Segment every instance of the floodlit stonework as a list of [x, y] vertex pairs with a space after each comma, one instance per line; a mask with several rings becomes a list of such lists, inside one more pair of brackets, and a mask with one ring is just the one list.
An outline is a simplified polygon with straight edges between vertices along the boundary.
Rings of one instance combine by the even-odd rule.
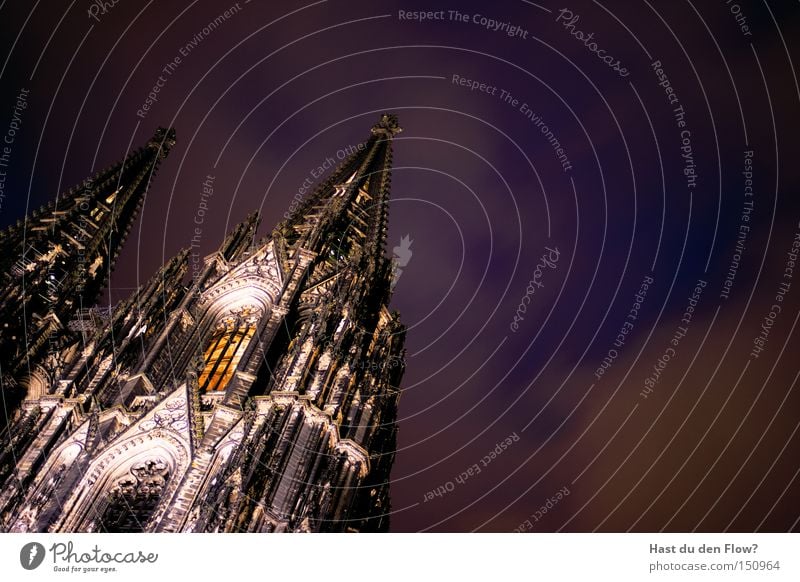
[[393, 265], [385, 255], [392, 138], [400, 129], [394, 116], [383, 115], [366, 142], [264, 239], [255, 238], [260, 217], [254, 212], [228, 235], [217, 252], [206, 257], [197, 275], [189, 278], [189, 251], [181, 251], [133, 295], [111, 309], [85, 308], [94, 304], [137, 213], [153, 173], [175, 143], [174, 131], [160, 130], [146, 146], [0, 234], [3, 268], [0, 302], [0, 362], [8, 419], [0, 453], [0, 527], [3, 531], [104, 532], [180, 532], [386, 531], [390, 520], [389, 475], [394, 455], [399, 384], [404, 368], [404, 327], [389, 306]]

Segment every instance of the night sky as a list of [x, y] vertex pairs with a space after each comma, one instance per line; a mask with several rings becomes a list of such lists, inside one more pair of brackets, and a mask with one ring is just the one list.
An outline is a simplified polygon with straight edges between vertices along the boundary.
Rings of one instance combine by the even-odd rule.
[[[304, 183], [320, 183], [318, 168], [365, 140], [382, 111], [397, 113], [404, 131], [395, 140], [388, 255], [406, 234], [414, 242], [391, 302], [409, 328], [392, 489], [393, 531], [800, 531], [800, 363], [800, 255], [800, 219], [798, 146], [800, 89], [793, 63], [800, 63], [800, 4], [787, 1], [589, 1], [413, 2], [324, 0], [316, 2], [109, 1], [0, 1], [0, 134], [11, 140], [0, 199], [0, 226], [5, 226], [147, 141], [158, 126], [175, 126], [179, 141], [159, 171], [102, 300], [114, 305], [190, 242], [201, 219], [200, 256], [215, 251], [227, 231], [254, 209], [262, 210], [261, 235], [270, 233]], [[213, 175], [214, 194], [205, 213], [200, 206], [203, 181]], [[154, 86], [157, 100], [143, 110]]]

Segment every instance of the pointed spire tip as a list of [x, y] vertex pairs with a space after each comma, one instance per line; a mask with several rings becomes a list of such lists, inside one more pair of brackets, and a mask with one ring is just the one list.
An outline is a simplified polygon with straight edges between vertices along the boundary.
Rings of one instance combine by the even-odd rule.
[[392, 137], [404, 130], [400, 127], [397, 115], [389, 113], [385, 113], [380, 116], [379, 122], [372, 128], [372, 134], [383, 134], [388, 137]]
[[158, 127], [153, 136], [148, 142], [148, 146], [156, 149], [160, 149], [162, 153], [162, 157], [166, 157], [166, 156], [177, 141], [175, 129], [171, 127], [167, 128], [162, 127]]

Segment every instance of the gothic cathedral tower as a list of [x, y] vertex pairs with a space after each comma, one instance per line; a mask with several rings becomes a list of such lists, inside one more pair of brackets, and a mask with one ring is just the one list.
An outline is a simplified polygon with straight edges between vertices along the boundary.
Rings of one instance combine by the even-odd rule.
[[[229, 234], [218, 251], [206, 257], [201, 271], [187, 284], [189, 251], [182, 251], [128, 299], [110, 310], [82, 309], [94, 302], [101, 287], [92, 274], [109, 270], [126, 232], [134, 218], [149, 177], [174, 141], [173, 133], [161, 131], [145, 148], [92, 180], [91, 187], [66, 194], [67, 204], [45, 208], [0, 235], [2, 254], [19, 259], [0, 288], [0, 317], [6, 326], [1, 341], [16, 347], [3, 384], [23, 393], [5, 437], [0, 457], [0, 528], [5, 531], [104, 532], [179, 532], [386, 531], [390, 522], [389, 475], [394, 456], [399, 385], [404, 368], [404, 333], [398, 314], [389, 310], [393, 264], [385, 256], [392, 139], [400, 130], [395, 115], [383, 115], [365, 143], [339, 166], [327, 180], [264, 239], [255, 240], [259, 219], [255, 212]], [[24, 272], [40, 287], [15, 285]], [[24, 292], [31, 306], [19, 313]], [[33, 243], [28, 232], [40, 227]], [[25, 326], [33, 312], [37, 321]]]
[[[175, 131], [159, 129], [149, 142], [119, 163], [103, 170], [0, 233], [0, 372], [6, 410], [15, 408], [21, 396], [46, 384], [53, 384], [63, 364], [65, 341], [69, 341], [66, 323], [79, 311], [95, 304], [142, 204], [152, 176], [175, 142]], [[6, 413], [0, 419], [0, 427], [6, 427]]]

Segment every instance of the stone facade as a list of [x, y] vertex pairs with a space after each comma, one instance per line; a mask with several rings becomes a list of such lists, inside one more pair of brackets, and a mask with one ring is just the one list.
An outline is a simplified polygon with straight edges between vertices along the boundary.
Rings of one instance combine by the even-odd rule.
[[[78, 309], [94, 291], [84, 284], [80, 303], [62, 287], [58, 307], [41, 300], [22, 322], [15, 311], [0, 303], [0, 317], [16, 330], [47, 328], [46, 339], [35, 351], [6, 334], [5, 342], [21, 346], [4, 366], [4, 392], [19, 394], [0, 450], [0, 526], [4, 531], [107, 532], [181, 532], [386, 531], [390, 522], [389, 475], [394, 455], [399, 384], [404, 368], [404, 327], [388, 306], [391, 295], [392, 263], [385, 255], [392, 138], [400, 129], [394, 116], [383, 115], [363, 148], [353, 153], [294, 212], [265, 238], [257, 239], [258, 213], [250, 214], [204, 262], [201, 271], [187, 284], [189, 253], [183, 250], [130, 298], [111, 309]], [[126, 183], [128, 174], [112, 168], [90, 181], [94, 190], [81, 195], [91, 201], [109, 198], [99, 184], [114, 179], [136, 209], [146, 189]], [[174, 133], [162, 131], [128, 165], [136, 164], [147, 179], [174, 142]], [[114, 233], [131, 227], [135, 211], [116, 218]], [[13, 228], [0, 235], [0, 243], [18, 253]], [[98, 261], [105, 270], [114, 264], [116, 246]], [[58, 242], [45, 236], [40, 243], [43, 256]], [[19, 276], [53, 267], [44, 260]], [[53, 205], [40, 211], [37, 220], [58, 212]], [[62, 246], [58, 258], [76, 250]], [[21, 286], [7, 280], [6, 291]]]

